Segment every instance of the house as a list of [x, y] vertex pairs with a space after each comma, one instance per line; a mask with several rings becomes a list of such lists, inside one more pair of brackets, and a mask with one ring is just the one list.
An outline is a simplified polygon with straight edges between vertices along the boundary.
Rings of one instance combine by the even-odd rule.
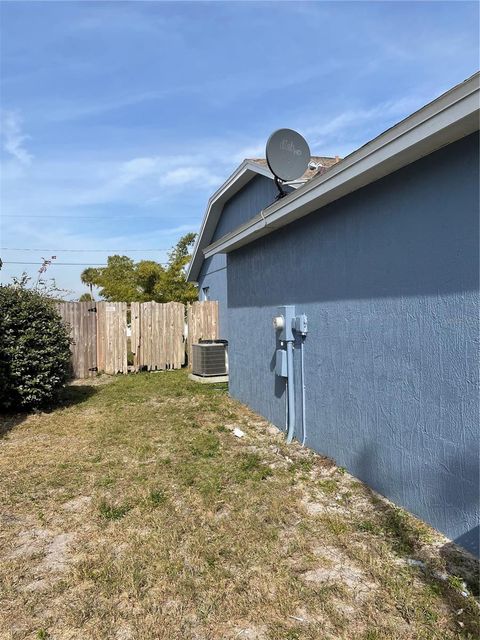
[[[479, 379], [478, 362], [479, 312], [479, 77], [477, 73], [279, 200], [273, 202], [274, 187], [252, 162], [242, 164], [243, 177], [225, 185], [210, 200], [188, 276], [222, 303], [222, 323], [229, 341], [230, 394], [285, 430], [294, 407], [294, 437], [326, 455], [402, 507], [408, 509], [469, 550], [478, 555], [479, 529]], [[308, 319], [308, 333], [295, 332], [290, 404], [283, 367], [284, 333], [273, 328], [272, 317], [290, 314]], [[221, 271], [226, 280], [217, 288], [214, 276]], [[294, 305], [294, 310], [279, 307]]]

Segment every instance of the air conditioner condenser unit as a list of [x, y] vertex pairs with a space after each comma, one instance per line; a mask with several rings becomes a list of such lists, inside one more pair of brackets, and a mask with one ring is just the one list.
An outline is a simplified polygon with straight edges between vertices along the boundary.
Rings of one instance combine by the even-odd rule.
[[203, 377], [214, 376], [222, 376], [227, 375], [228, 371], [227, 350], [227, 341], [215, 341], [211, 340], [192, 345], [192, 374]]

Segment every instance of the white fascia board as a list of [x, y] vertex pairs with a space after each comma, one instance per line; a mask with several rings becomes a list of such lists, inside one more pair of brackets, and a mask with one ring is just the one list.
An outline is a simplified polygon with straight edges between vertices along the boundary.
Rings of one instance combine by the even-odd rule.
[[324, 174], [314, 178], [296, 191], [268, 207], [246, 223], [204, 249], [205, 258], [220, 253], [227, 253], [292, 222], [425, 156], [479, 129], [479, 75], [478, 73], [360, 148]]
[[203, 249], [209, 244], [219, 220], [223, 206], [226, 202], [256, 175], [261, 175], [273, 179], [273, 175], [267, 167], [254, 162], [244, 160], [234, 172], [209, 199], [200, 230], [195, 243], [191, 260], [188, 267], [187, 274], [187, 280], [195, 282], [198, 277], [204, 258]]

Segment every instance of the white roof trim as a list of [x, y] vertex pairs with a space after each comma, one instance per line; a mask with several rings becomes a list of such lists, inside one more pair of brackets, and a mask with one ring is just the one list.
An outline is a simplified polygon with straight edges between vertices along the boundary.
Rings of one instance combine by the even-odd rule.
[[187, 272], [187, 280], [195, 282], [198, 277], [202, 264], [205, 258], [202, 250], [210, 243], [225, 203], [229, 199], [254, 177], [260, 175], [273, 179], [273, 175], [268, 168], [268, 167], [245, 159], [234, 172], [209, 199], [200, 231], [197, 237], [192, 256]]
[[206, 248], [204, 252], [205, 258], [220, 253], [227, 253], [290, 223], [427, 155], [479, 129], [480, 97], [479, 82], [480, 74], [477, 73], [360, 148], [332, 167], [325, 174], [315, 177], [297, 190], [268, 207], [253, 218]]

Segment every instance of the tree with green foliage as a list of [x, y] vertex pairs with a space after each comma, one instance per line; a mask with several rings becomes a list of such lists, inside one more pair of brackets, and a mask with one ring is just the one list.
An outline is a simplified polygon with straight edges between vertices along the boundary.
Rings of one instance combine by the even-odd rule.
[[102, 298], [108, 301], [138, 302], [151, 301], [163, 302], [176, 301], [185, 303], [197, 300], [197, 287], [192, 283], [187, 282], [185, 268], [190, 259], [190, 248], [194, 243], [196, 234], [190, 233], [182, 237], [168, 255], [168, 263], [164, 265], [150, 260], [144, 260], [136, 263], [129, 257], [116, 255], [108, 257], [107, 266], [99, 268], [87, 268], [81, 275], [82, 282], [89, 285], [98, 287]]
[[92, 284], [100, 289], [100, 296], [107, 301], [126, 301], [128, 302], [141, 300], [141, 292], [137, 286], [135, 280], [135, 265], [132, 259], [126, 256], [114, 255], [107, 258], [107, 266], [91, 270], [90, 275]]
[[94, 300], [93, 296], [90, 293], [86, 292], [82, 294], [81, 294], [79, 298], [79, 302], [93, 302]]
[[93, 294], [93, 289], [94, 281], [97, 275], [97, 269], [91, 267], [84, 270], [80, 276], [81, 282], [89, 287], [91, 299], [92, 300], [94, 299]]
[[168, 264], [164, 272], [162, 277], [156, 287], [156, 294], [160, 302], [167, 302], [171, 300], [187, 303], [197, 300], [198, 294], [197, 286], [192, 283], [186, 281], [185, 268], [191, 258], [189, 249], [194, 243], [196, 237], [196, 233], [189, 233], [182, 237], [177, 244], [168, 255]]
[[135, 279], [142, 301], [158, 300], [158, 285], [164, 276], [165, 270], [164, 266], [156, 262], [149, 260], [145, 260], [135, 264]]
[[70, 341], [64, 324], [55, 309], [53, 300], [37, 288], [31, 289], [26, 288], [27, 278], [23, 278], [22, 282], [0, 286], [0, 408], [14, 410], [49, 405], [55, 400], [67, 381], [70, 369]]

